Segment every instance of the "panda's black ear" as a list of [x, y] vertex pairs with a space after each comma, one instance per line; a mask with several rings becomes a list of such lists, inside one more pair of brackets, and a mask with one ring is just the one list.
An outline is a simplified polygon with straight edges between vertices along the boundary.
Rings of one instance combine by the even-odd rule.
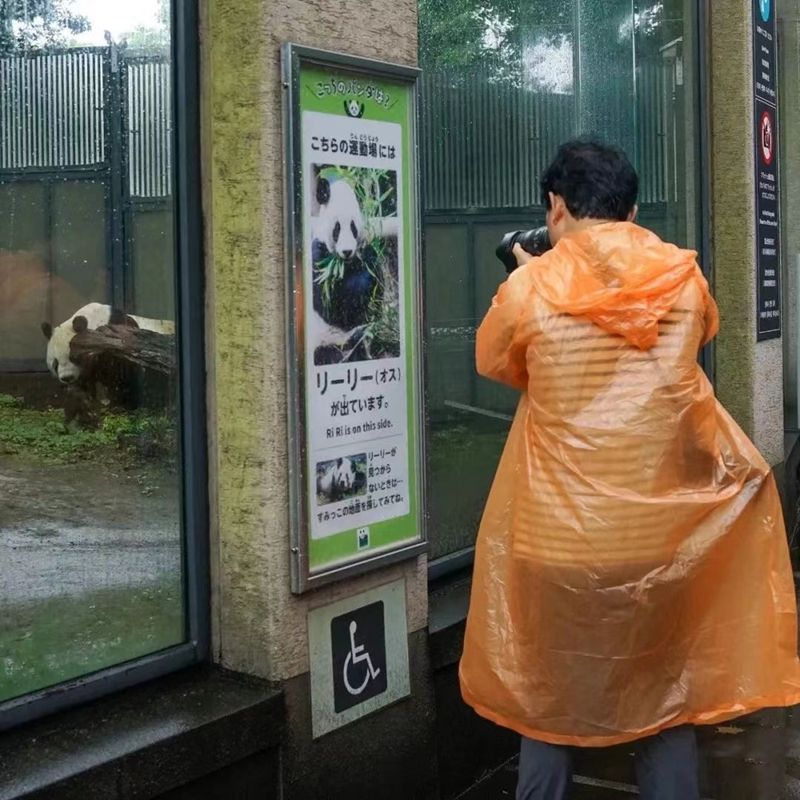
[[41, 329], [46, 339], [49, 340], [51, 339], [53, 331], [52, 326], [49, 322], [43, 322], [41, 325]]
[[135, 319], [120, 309], [112, 309], [110, 315], [108, 324], [128, 327], [133, 328], [139, 328], [139, 326]]
[[82, 315], [80, 315], [73, 318], [72, 322], [73, 330], [79, 334], [85, 332], [88, 328], [88, 321], [86, 317]]
[[327, 205], [330, 199], [330, 184], [327, 179], [320, 177], [317, 182], [316, 196], [317, 202], [321, 205]]

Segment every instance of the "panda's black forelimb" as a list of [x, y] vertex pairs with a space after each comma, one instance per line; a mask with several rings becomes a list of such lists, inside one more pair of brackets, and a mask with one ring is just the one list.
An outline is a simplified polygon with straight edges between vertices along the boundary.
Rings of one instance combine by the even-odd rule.
[[[373, 248], [367, 247], [353, 258], [344, 262], [344, 274], [341, 279], [331, 278], [327, 287], [327, 299], [324, 295], [322, 284], [315, 281], [313, 288], [313, 307], [326, 323], [346, 332], [369, 322], [370, 307], [376, 301], [381, 299], [383, 292], [383, 286], [376, 276], [380, 267], [378, 258]], [[323, 243], [315, 241], [312, 250], [315, 265], [330, 255]]]

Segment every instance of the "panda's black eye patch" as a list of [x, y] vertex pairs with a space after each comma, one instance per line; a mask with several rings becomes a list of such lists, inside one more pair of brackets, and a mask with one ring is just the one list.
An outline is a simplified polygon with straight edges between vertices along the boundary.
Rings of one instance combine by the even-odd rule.
[[357, 240], [358, 237], [358, 230], [356, 226], [354, 221], [351, 221], [350, 226], [352, 234]]
[[333, 229], [332, 234], [334, 242], [338, 242], [339, 237], [341, 232], [341, 224], [337, 221]]

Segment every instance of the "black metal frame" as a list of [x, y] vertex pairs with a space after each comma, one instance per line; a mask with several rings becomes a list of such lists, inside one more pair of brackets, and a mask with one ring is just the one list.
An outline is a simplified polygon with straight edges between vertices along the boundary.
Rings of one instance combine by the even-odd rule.
[[123, 207], [124, 199], [124, 179], [123, 170], [126, 159], [125, 152], [123, 122], [126, 116], [123, 102], [127, 103], [123, 88], [123, 77], [117, 45], [111, 44], [107, 60], [107, 83], [105, 89], [108, 126], [111, 133], [107, 140], [106, 155], [109, 168], [109, 196], [108, 219], [110, 235], [109, 239], [111, 274], [111, 296], [113, 304], [125, 308], [131, 308], [127, 304], [125, 256]]
[[[302, 64], [339, 68], [351, 72], [407, 84], [411, 88], [415, 110], [419, 108], [417, 82], [419, 71], [415, 68], [287, 43], [282, 48], [283, 127], [287, 172], [284, 184], [286, 266], [288, 278], [286, 283], [287, 389], [289, 416], [289, 450], [291, 463], [299, 465], [290, 482], [291, 587], [294, 594], [301, 594], [344, 578], [362, 574], [386, 565], [411, 559], [427, 550], [425, 530], [426, 487], [423, 480], [418, 486], [417, 536], [404, 543], [340, 564], [311, 571], [308, 556], [309, 533], [306, 498], [307, 486], [305, 474], [307, 424], [305, 406], [306, 362], [303, 354], [305, 329], [301, 318], [292, 313], [298, 291], [302, 294], [304, 249], [301, 192], [302, 181], [301, 130], [299, 107], [300, 73]], [[417, 308], [422, 308], [421, 250], [418, 233], [422, 228], [419, 213], [420, 182], [418, 174], [416, 114], [410, 132], [413, 144], [411, 169], [412, 173], [414, 209], [408, 224], [416, 229], [411, 256], [414, 273], [414, 301]], [[426, 427], [422, 357], [423, 328], [420, 318], [413, 329], [413, 347], [421, 363], [415, 370], [415, 379], [420, 388], [416, 415], [418, 422], [416, 465], [421, 476], [425, 474], [425, 455]]]
[[[713, 217], [712, 198], [711, 151], [711, 103], [710, 66], [711, 51], [710, 28], [710, 0], [697, 0], [697, 14], [698, 80], [695, 95], [695, 104], [698, 109], [700, 145], [698, 149], [700, 176], [700, 258], [704, 273], [713, 292], [715, 285], [715, 274], [712, 241], [712, 223]], [[715, 344], [713, 340], [701, 351], [701, 364], [712, 385], [715, 380]]]
[[[698, 189], [700, 195], [699, 212], [699, 256], [703, 271], [713, 291], [715, 277], [711, 239], [712, 232], [710, 136], [711, 128], [710, 75], [710, 0], [697, 0], [695, 22], [697, 27], [696, 47], [691, 57], [697, 58], [698, 79], [693, 90], [694, 104], [697, 111], [699, 144], [696, 148], [700, 178]], [[428, 576], [429, 583], [445, 581], [470, 569], [474, 561], [474, 545], [429, 561]], [[472, 214], [468, 212], [443, 211], [429, 215], [425, 222], [448, 223], [458, 222], [469, 224], [477, 222], [494, 221], [495, 215], [484, 213]], [[715, 351], [713, 340], [700, 353], [700, 364], [713, 384]], [[508, 217], [530, 220], [540, 214], [541, 208], [529, 209], [508, 209]], [[425, 465], [425, 481], [429, 479], [429, 466]], [[424, 234], [422, 242], [424, 260]], [[425, 350], [427, 362], [427, 346]]]
[[208, 528], [204, 332], [204, 300], [201, 213], [199, 191], [200, 181], [198, 21], [196, 0], [174, 0], [172, 12], [173, 105], [175, 120], [173, 134], [176, 220], [176, 287], [181, 388], [180, 416], [181, 428], [184, 552], [183, 557], [186, 609], [186, 641], [171, 648], [0, 704], [0, 729], [8, 728], [67, 707], [80, 704], [208, 659], [210, 637]]

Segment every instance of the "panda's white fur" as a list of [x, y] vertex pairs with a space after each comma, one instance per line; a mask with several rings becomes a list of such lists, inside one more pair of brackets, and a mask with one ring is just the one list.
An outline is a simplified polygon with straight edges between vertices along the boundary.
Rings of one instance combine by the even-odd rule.
[[[365, 220], [355, 191], [348, 181], [342, 179], [330, 181], [317, 175], [316, 197], [319, 204], [319, 214], [311, 220], [313, 234], [312, 257], [316, 258], [320, 250], [333, 254], [348, 262], [357, 258], [363, 239]], [[324, 319], [317, 308], [313, 308], [309, 323], [309, 337], [315, 348], [345, 348], [362, 326], [347, 331], [331, 324]]]
[[357, 479], [357, 474], [354, 461], [349, 457], [342, 457], [331, 463], [318, 479], [318, 492], [325, 494], [329, 498], [335, 501], [355, 487]]
[[326, 246], [327, 250], [345, 260], [349, 260], [357, 255], [363, 237], [364, 217], [354, 189], [347, 181], [343, 179], [329, 182], [327, 202], [320, 205], [320, 212], [317, 218], [314, 233], [315, 238]]
[[[93, 330], [108, 324], [112, 313], [112, 306], [93, 302], [80, 308], [69, 318], [54, 328], [48, 338], [46, 354], [47, 366], [51, 373], [63, 383], [74, 383], [81, 375], [81, 368], [70, 359], [70, 342], [76, 334], [75, 325], [76, 318], [83, 317], [87, 321], [86, 329]], [[128, 315], [141, 329], [166, 334], [175, 334], [175, 322], [168, 320], [160, 320]]]

